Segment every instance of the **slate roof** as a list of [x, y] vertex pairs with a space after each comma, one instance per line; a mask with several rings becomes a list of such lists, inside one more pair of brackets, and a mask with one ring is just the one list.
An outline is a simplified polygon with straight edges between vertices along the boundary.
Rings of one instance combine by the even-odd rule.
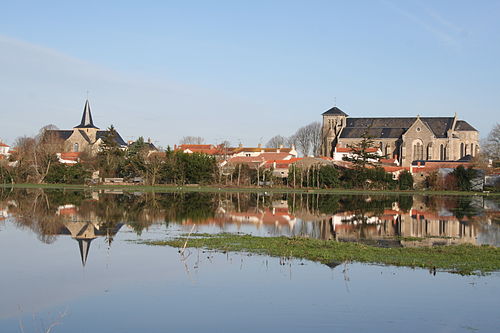
[[[127, 146], [126, 142], [123, 139], [118, 132], [116, 132], [115, 141], [121, 146]], [[96, 140], [100, 138], [100, 139], [104, 139], [109, 131], [103, 130], [98, 130], [96, 134]]]
[[82, 117], [81, 122], [79, 125], [75, 126], [75, 128], [98, 128], [93, 123], [93, 121], [91, 113], [90, 105], [88, 100], [86, 100]]
[[[369, 136], [373, 138], [400, 138], [416, 120], [416, 117], [395, 117], [393, 118], [347, 118], [346, 125], [341, 134], [340, 138], [359, 138], [367, 131]], [[421, 117], [420, 119], [431, 129], [437, 138], [445, 138], [449, 129], [450, 129], [453, 124], [454, 117]], [[457, 123], [455, 130], [462, 131], [475, 131], [475, 129], [465, 121], [459, 120]]]
[[456, 130], [465, 131], [477, 131], [474, 127], [467, 123], [466, 121], [458, 120], [456, 126]]
[[74, 130], [47, 130], [47, 134], [56, 134], [60, 139], [65, 140], [66, 140], [72, 135], [73, 131]]
[[338, 115], [347, 117], [348, 115], [337, 107], [335, 106], [321, 114], [324, 115]]
[[[73, 134], [73, 130], [50, 130], [46, 132], [48, 132], [53, 133], [59, 136], [62, 140], [66, 140]], [[115, 139], [117, 143], [121, 146], [125, 146], [127, 145], [125, 141], [123, 139], [117, 131]], [[103, 130], [99, 130], [96, 134], [96, 140], [100, 138], [103, 140], [109, 131]], [[92, 143], [90, 139], [87, 134], [83, 131], [79, 130], [80, 134], [84, 137], [87, 142]]]

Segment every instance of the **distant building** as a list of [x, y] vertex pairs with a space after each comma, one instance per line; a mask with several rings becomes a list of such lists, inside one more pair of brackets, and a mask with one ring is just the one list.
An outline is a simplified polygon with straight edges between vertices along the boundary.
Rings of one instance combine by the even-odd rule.
[[0, 159], [7, 158], [10, 154], [10, 146], [0, 141]]
[[[105, 130], [100, 130], [93, 122], [89, 101], [86, 100], [81, 121], [79, 125], [75, 126], [72, 130], [48, 130], [47, 135], [54, 134], [56, 138], [63, 140], [64, 146], [64, 152], [70, 152], [77, 153], [87, 151], [92, 154], [94, 154], [98, 152], [103, 141], [109, 134], [109, 131]], [[114, 139], [119, 147], [125, 148], [128, 146], [117, 131]]]
[[398, 160], [399, 164], [404, 167], [410, 166], [413, 161], [422, 160], [455, 161], [469, 155], [473, 157], [477, 155], [479, 150], [479, 132], [465, 121], [458, 119], [457, 114], [453, 117], [424, 117], [358, 118], [352, 118], [337, 107], [333, 107], [322, 114], [323, 118], [322, 135], [322, 145], [321, 152], [323, 156], [334, 157], [337, 149], [346, 148], [359, 142], [366, 136], [373, 140], [384, 156]]

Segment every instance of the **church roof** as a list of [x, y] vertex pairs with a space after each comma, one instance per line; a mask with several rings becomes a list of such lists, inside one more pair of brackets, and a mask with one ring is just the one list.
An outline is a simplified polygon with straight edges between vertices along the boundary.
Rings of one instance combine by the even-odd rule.
[[[394, 117], [392, 118], [347, 118], [346, 125], [341, 134], [340, 138], [360, 138], [366, 131], [370, 137], [377, 138], [400, 138], [417, 119], [416, 117]], [[454, 117], [419, 117], [431, 130], [437, 138], [445, 138], [447, 135], [447, 131], [450, 130], [453, 125]], [[462, 131], [476, 131], [473, 127], [465, 121], [459, 120], [456, 125], [455, 130]]]
[[337, 107], [335, 106], [321, 114], [324, 115], [336, 115], [343, 116], [347, 117], [348, 115], [340, 109]]
[[[127, 146], [127, 144], [123, 139], [118, 132], [116, 132], [115, 139], [116, 143], [121, 146]], [[99, 139], [104, 139], [108, 133], [110, 131], [105, 130], [101, 130], [96, 132], [96, 140]]]
[[91, 112], [90, 105], [88, 100], [86, 100], [83, 113], [81, 123], [78, 125], [74, 127], [76, 128], [98, 128], [93, 123]]
[[47, 134], [51, 135], [52, 134], [56, 134], [59, 138], [63, 140], [67, 140], [73, 133], [73, 130], [46, 130]]
[[[47, 132], [53, 133], [57, 135], [60, 139], [65, 140], [66, 140], [72, 135], [74, 131], [72, 130], [48, 130]], [[120, 146], [124, 146], [128, 145], [126, 143], [117, 131], [116, 133], [115, 140], [118, 145]], [[109, 131], [105, 130], [100, 130], [96, 132], [96, 140], [99, 139], [104, 139]], [[83, 130], [79, 130], [80, 134], [84, 137], [85, 140], [91, 144], [92, 144], [91, 140], [88, 136]]]

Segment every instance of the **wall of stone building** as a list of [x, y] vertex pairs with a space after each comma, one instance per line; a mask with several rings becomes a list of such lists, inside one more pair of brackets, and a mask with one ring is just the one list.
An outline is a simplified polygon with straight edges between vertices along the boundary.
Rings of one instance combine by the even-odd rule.
[[323, 116], [322, 133], [323, 141], [321, 151], [321, 155], [331, 157], [333, 153], [334, 146], [340, 133], [342, 129], [346, 124], [346, 116], [331, 116], [325, 115]]
[[[466, 155], [470, 155], [475, 156], [479, 153], [479, 133], [476, 131], [455, 131], [453, 134], [458, 137], [454, 146], [454, 152], [457, 160], [458, 159]], [[461, 147], [463, 143], [463, 148]]]
[[[383, 154], [387, 154], [388, 158], [392, 158], [397, 155], [399, 158], [400, 150], [400, 142], [399, 138], [372, 138], [375, 147], [380, 148]], [[355, 145], [359, 143], [364, 139], [360, 138], [340, 138], [337, 144], [341, 147], [346, 147]]]
[[[78, 130], [79, 129], [75, 129], [72, 134], [65, 142], [65, 150], [68, 152], [75, 152], [75, 144], [79, 145], [78, 146], [78, 152], [89, 151], [93, 151], [93, 145], [88, 142], [81, 134]], [[97, 130], [91, 129], [88, 132], [88, 136], [91, 137], [95, 138]]]
[[[435, 137], [431, 130], [422, 122], [417, 120], [408, 130], [403, 136], [402, 151], [402, 158], [401, 160], [402, 166], [410, 166], [415, 159], [420, 159], [424, 160], [429, 159], [435, 159]], [[421, 147], [419, 153], [416, 154], [415, 147], [417, 144]]]

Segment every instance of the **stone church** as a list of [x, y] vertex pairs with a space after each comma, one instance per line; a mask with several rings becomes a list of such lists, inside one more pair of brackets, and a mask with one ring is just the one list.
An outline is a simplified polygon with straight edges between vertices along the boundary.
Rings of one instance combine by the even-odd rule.
[[345, 148], [361, 141], [365, 135], [369, 137], [387, 158], [394, 158], [404, 167], [410, 166], [412, 162], [426, 160], [453, 161], [476, 156], [479, 150], [479, 132], [465, 121], [458, 119], [456, 114], [452, 117], [398, 117], [376, 118], [352, 118], [337, 107], [333, 107], [322, 114], [323, 118], [321, 155], [332, 157], [336, 148]]
[[[86, 151], [92, 154], [97, 153], [101, 144], [106, 136], [109, 135], [109, 131], [105, 130], [100, 130], [93, 122], [89, 101], [86, 100], [81, 121], [79, 125], [75, 126], [72, 130], [51, 130], [47, 131], [47, 135], [53, 135], [57, 138], [63, 140], [64, 144], [64, 150], [67, 152], [72, 152], [76, 153]], [[128, 146], [117, 131], [114, 140], [120, 148], [124, 148]]]

